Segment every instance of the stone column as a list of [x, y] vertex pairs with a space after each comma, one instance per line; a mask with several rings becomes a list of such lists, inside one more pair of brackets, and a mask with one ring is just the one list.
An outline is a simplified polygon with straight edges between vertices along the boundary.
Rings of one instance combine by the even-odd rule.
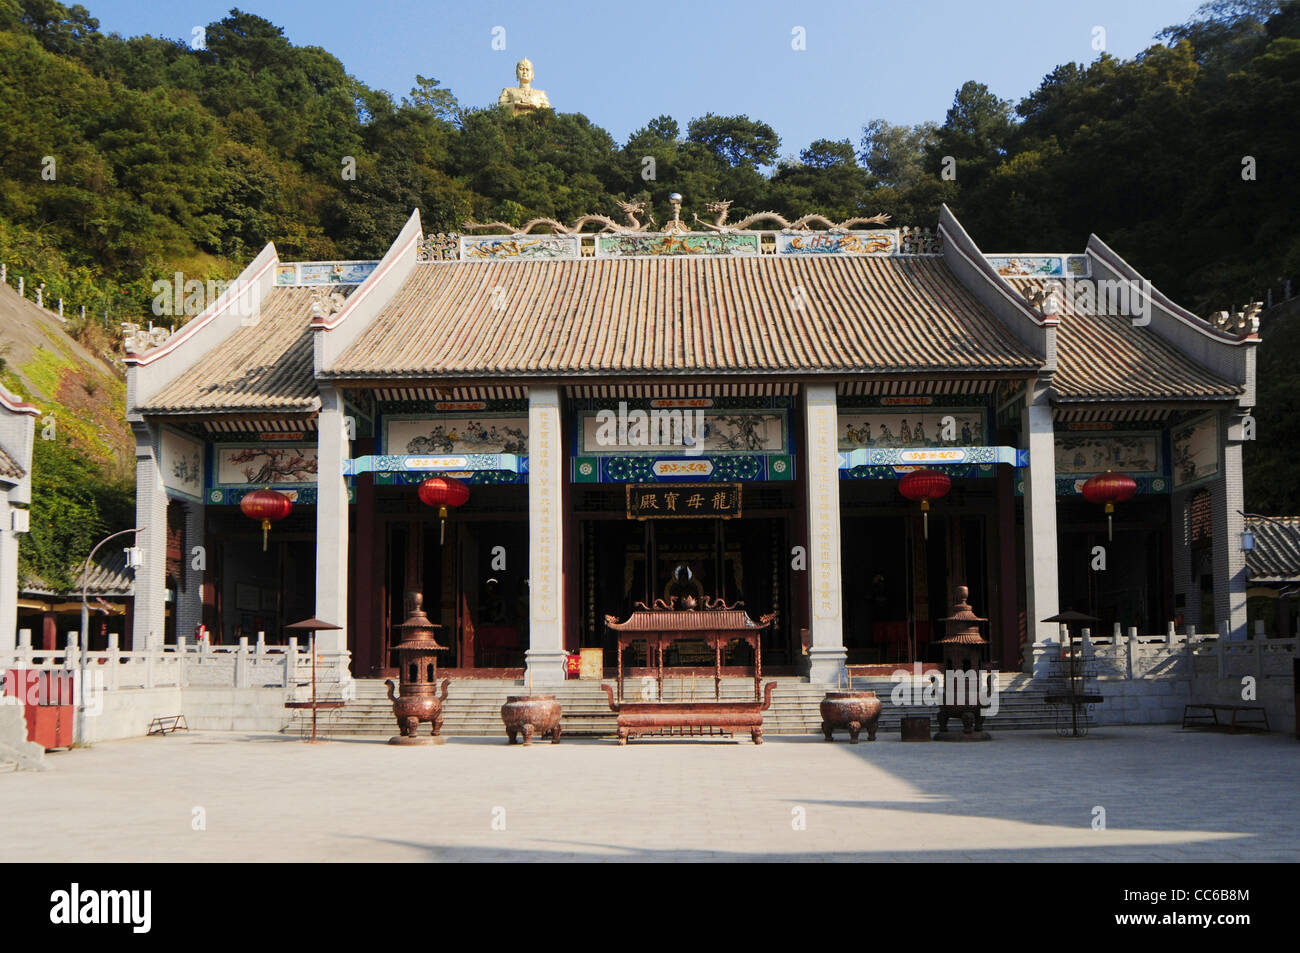
[[18, 549], [18, 534], [12, 531], [13, 511], [6, 494], [0, 492], [0, 656], [14, 651], [17, 645]]
[[530, 387], [528, 446], [529, 461], [528, 488], [530, 532], [529, 539], [529, 646], [525, 654], [527, 683], [537, 686], [553, 686], [565, 680], [565, 657], [562, 620], [563, 616], [562, 528], [565, 515], [562, 510], [561, 497], [565, 458], [562, 440], [560, 393], [557, 387]]
[[[132, 650], [157, 650], [163, 647], [165, 639], [167, 498], [163, 483], [159, 454], [159, 434], [156, 428], [145, 423], [133, 423], [136, 463], [136, 526], [145, 530], [137, 534], [135, 545], [140, 548], [142, 563], [134, 572]], [[128, 535], [110, 545], [130, 546], [132, 538]]]
[[316, 558], [316, 618], [344, 627], [336, 631], [322, 631], [316, 634], [316, 647], [321, 653], [347, 652], [349, 527], [349, 504], [343, 462], [350, 457], [350, 442], [347, 435], [344, 402], [341, 394], [333, 387], [321, 386], [322, 405], [318, 419], [318, 460]]
[[[203, 609], [202, 596], [202, 585], [206, 574], [205, 570], [195, 569], [195, 547], [204, 547], [204, 504], [187, 501], [183, 504], [185, 525], [181, 572], [185, 584], [177, 595], [173, 609], [176, 619], [176, 631], [179, 643], [182, 637], [192, 641], [196, 627], [202, 620]], [[207, 552], [203, 551], [203, 565], [206, 566]]]
[[[1026, 592], [1026, 634], [1030, 643], [1026, 647], [1025, 670], [1037, 677], [1044, 677], [1049, 655], [1043, 652], [1045, 642], [1057, 640], [1058, 625], [1040, 621], [1059, 613], [1057, 525], [1053, 420], [1045, 386], [1035, 384], [1027, 400], [1023, 425], [1023, 442], [1028, 451], [1028, 466], [1025, 470], [1023, 503], [1024, 508]], [[1088, 559], [1088, 553], [1070, 554], [1071, 558]]]
[[[1221, 478], [1212, 486], [1213, 561], [1215, 617], [1213, 631], [1221, 630], [1223, 619], [1229, 622], [1229, 632], [1220, 633], [1223, 639], [1242, 640], [1247, 639], [1247, 587], [1245, 553], [1241, 547], [1241, 538], [1245, 527], [1242, 471], [1242, 431], [1241, 416], [1225, 416], [1220, 418], [1220, 431], [1224, 434]], [[1202, 620], [1202, 625], [1208, 629], [1210, 620]]]
[[836, 684], [844, 673], [847, 656], [843, 641], [838, 453], [838, 423], [835, 385], [815, 384], [805, 387], [805, 409], [808, 534], [808, 568], [810, 588], [810, 619], [809, 678], [812, 683]]

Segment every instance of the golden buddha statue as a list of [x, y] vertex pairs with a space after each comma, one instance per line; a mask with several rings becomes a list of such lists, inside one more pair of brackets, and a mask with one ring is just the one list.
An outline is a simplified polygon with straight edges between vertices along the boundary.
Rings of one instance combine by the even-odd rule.
[[534, 74], [533, 64], [525, 57], [516, 66], [515, 72], [519, 86], [502, 90], [498, 102], [499, 106], [511, 108], [514, 115], [532, 111], [543, 108], [547, 109], [551, 108], [547, 95], [543, 90], [532, 88], [531, 84]]

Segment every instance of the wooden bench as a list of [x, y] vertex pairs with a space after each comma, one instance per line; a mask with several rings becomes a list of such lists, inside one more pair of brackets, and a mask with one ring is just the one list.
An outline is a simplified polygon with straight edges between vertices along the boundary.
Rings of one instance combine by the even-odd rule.
[[154, 718], [149, 725], [148, 735], [162, 735], [179, 730], [189, 731], [184, 715], [174, 715]]
[[[1270, 731], [1266, 710], [1263, 706], [1255, 705], [1205, 703], [1205, 704], [1185, 704], [1182, 728], [1204, 728], [1228, 731], [1234, 734], [1240, 731]], [[1257, 719], [1242, 723], [1237, 718], [1242, 713], [1259, 715]], [[1218, 715], [1222, 712], [1232, 715], [1227, 723], [1221, 722]]]

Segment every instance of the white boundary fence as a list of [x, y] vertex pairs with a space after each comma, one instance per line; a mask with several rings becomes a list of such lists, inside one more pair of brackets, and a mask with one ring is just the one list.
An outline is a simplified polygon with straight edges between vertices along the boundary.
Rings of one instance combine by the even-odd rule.
[[[1111, 636], [1092, 636], [1086, 628], [1073, 644], [1079, 657], [1091, 661], [1097, 678], [1106, 679], [1265, 677], [1290, 677], [1300, 642], [1297, 638], [1281, 639], [1257, 638], [1245, 641], [1226, 640], [1213, 633], [1197, 634], [1194, 630], [1186, 634], [1177, 634], [1172, 623], [1165, 634], [1139, 636], [1136, 627], [1131, 627], [1123, 635], [1118, 624]], [[1048, 651], [1060, 653], [1067, 637], [1062, 630], [1062, 641]]]
[[[118, 635], [109, 634], [107, 650], [86, 652], [86, 670], [102, 673], [105, 690], [201, 687], [258, 688], [281, 688], [294, 691], [294, 695], [310, 694], [312, 662], [309, 648], [291, 638], [286, 646], [267, 646], [261, 637], [251, 646], [245, 636], [237, 646], [211, 646], [205, 642], [168, 646], [160, 650], [134, 651], [120, 649]], [[79, 672], [82, 662], [77, 633], [68, 632], [64, 648], [52, 650], [31, 647], [31, 630], [21, 630], [17, 649], [0, 657], [0, 669]], [[348, 679], [346, 653], [318, 653], [317, 668], [318, 687], [328, 683], [334, 689]]]

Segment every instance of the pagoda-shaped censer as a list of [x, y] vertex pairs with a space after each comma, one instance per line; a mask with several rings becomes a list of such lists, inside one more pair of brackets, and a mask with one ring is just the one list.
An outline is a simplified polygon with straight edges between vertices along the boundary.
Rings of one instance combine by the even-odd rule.
[[[447, 649], [435, 641], [435, 630], [442, 627], [431, 622], [422, 607], [423, 594], [417, 590], [408, 594], [412, 607], [409, 617], [396, 628], [402, 631], [402, 641], [395, 646], [400, 658], [400, 696], [395, 694], [393, 680], [386, 680], [388, 696], [392, 703], [400, 734], [389, 739], [389, 744], [403, 745], [440, 744], [445, 741], [439, 735], [443, 720], [442, 705], [447, 696], [449, 679], [443, 679], [440, 698], [437, 693], [437, 653]], [[431, 736], [426, 738], [417, 737], [420, 722], [431, 722]]]
[[[983, 667], [983, 656], [988, 643], [980, 634], [980, 624], [989, 621], [975, 615], [968, 602], [969, 592], [967, 585], [959, 585], [955, 588], [950, 616], [940, 620], [945, 624], [946, 635], [936, 643], [942, 648], [944, 667], [944, 697], [938, 713], [939, 730], [934, 740], [967, 741], [991, 740], [991, 735], [983, 729], [983, 713], [980, 702], [979, 689], [987, 675]], [[947, 730], [951, 718], [960, 719], [962, 726], [961, 732]]]

